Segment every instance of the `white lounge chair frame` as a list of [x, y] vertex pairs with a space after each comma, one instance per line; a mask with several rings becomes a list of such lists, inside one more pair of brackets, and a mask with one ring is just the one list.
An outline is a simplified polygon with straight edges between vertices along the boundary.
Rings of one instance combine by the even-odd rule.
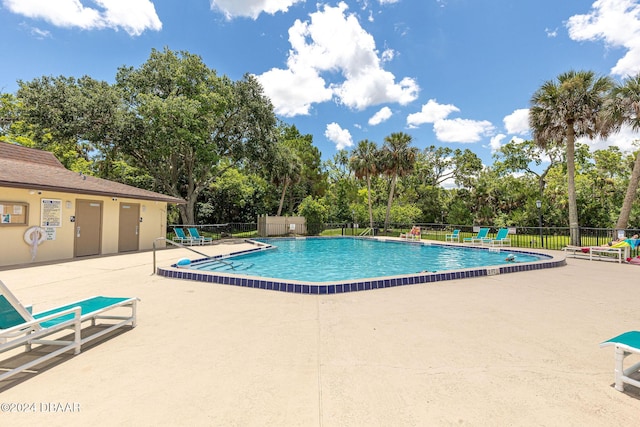
[[400, 233], [399, 238], [407, 240], [421, 240], [421, 228], [417, 226], [413, 226], [411, 230], [410, 230], [405, 233]]
[[[618, 263], [622, 263], [628, 256], [630, 247], [595, 247], [591, 246], [587, 247], [579, 246], [573, 246], [569, 245], [562, 249], [567, 255], [576, 258], [587, 258], [591, 260], [613, 259], [618, 261]], [[608, 256], [604, 258], [604, 255], [615, 255], [614, 258]]]
[[[634, 386], [640, 388], [640, 381], [631, 378], [630, 375], [639, 371], [640, 369], [640, 362], [637, 363], [625, 369], [624, 366], [624, 359], [632, 354], [640, 354], [640, 348], [633, 347], [624, 342], [627, 335], [633, 335], [636, 340], [639, 335], [640, 337], [640, 332], [636, 331], [629, 331], [600, 344], [600, 347], [615, 346], [614, 388], [619, 391], [624, 391], [624, 383], [629, 384]], [[620, 339], [620, 343], [616, 341]]]
[[210, 237], [201, 236], [198, 231], [195, 227], [188, 227], [187, 231], [190, 237], [193, 242], [198, 242], [199, 245], [202, 245], [213, 244], [213, 239]]
[[511, 243], [510, 238], [506, 237], [499, 237], [501, 232], [506, 236], [508, 236], [508, 229], [501, 229], [498, 233], [496, 237], [497, 238], [485, 240], [483, 243], [487, 243], [491, 246], [511, 246]]
[[470, 242], [471, 244], [478, 243], [482, 244], [490, 241], [490, 238], [486, 237], [490, 229], [487, 227], [483, 227], [479, 229], [479, 230], [476, 234], [476, 235], [471, 237], [463, 238], [463, 243], [465, 243]]
[[[0, 374], [0, 382], [20, 372], [24, 371], [66, 352], [73, 350], [76, 355], [80, 353], [82, 345], [111, 332], [123, 326], [130, 324], [133, 329], [137, 324], [137, 306], [138, 298], [125, 298], [118, 302], [83, 315], [81, 307], [77, 306], [47, 315], [36, 319], [20, 302], [1, 280], [0, 283], [0, 293], [21, 317], [25, 321], [7, 329], [0, 329], [0, 354], [24, 345], [26, 352], [30, 352], [34, 344], [40, 345], [59, 346], [57, 350], [47, 353], [31, 361]], [[98, 332], [82, 337], [82, 326], [84, 322], [90, 321], [92, 326], [96, 326], [98, 320], [117, 320], [117, 324], [107, 323]], [[123, 307], [131, 309], [131, 314], [127, 316], [119, 315], [118, 316], [102, 314], [118, 307]], [[51, 336], [69, 328], [73, 331], [73, 339], [65, 340]], [[52, 326], [45, 326], [46, 322], [55, 321], [73, 313], [72, 318], [60, 322]], [[72, 306], [99, 297], [95, 297], [65, 305]]]
[[175, 240], [177, 243], [189, 245], [193, 245], [198, 244], [198, 246], [201, 242], [199, 240], [195, 240], [192, 236], [187, 236], [184, 230], [184, 229], [178, 227], [174, 227], [174, 234], [176, 235]]
[[450, 234], [445, 234], [445, 242], [449, 242], [447, 241], [453, 242], [455, 241], [460, 242], [460, 231], [461, 230], [457, 229]]

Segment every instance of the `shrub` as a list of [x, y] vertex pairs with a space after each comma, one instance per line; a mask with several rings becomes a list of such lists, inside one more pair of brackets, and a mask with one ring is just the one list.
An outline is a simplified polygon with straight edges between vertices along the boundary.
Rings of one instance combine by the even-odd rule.
[[298, 215], [305, 217], [307, 228], [307, 234], [312, 235], [317, 235], [322, 232], [324, 224], [327, 220], [328, 216], [328, 211], [327, 207], [319, 201], [314, 199], [310, 196], [307, 196], [301, 203], [298, 208]]

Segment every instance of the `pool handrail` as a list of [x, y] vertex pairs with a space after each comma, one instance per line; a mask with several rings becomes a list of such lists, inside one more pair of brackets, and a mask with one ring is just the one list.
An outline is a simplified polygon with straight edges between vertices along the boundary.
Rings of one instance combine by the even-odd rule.
[[188, 246], [183, 245], [165, 237], [159, 237], [153, 240], [153, 270], [152, 275], [156, 274], [156, 242], [160, 240], [164, 240], [168, 243], [175, 246], [189, 250], [201, 256], [208, 258], [210, 256], [195, 250]]

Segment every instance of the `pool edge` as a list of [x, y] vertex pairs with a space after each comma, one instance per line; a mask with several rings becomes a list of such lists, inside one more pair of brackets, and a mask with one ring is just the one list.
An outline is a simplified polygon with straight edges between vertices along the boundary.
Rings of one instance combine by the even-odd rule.
[[[170, 267], [157, 267], [156, 273], [163, 277], [228, 285], [293, 293], [316, 295], [335, 294], [370, 290], [409, 285], [439, 282], [443, 281], [504, 274], [566, 266], [566, 258], [519, 248], [506, 247], [500, 249], [515, 253], [523, 253], [546, 257], [544, 260], [527, 263], [519, 263], [431, 273], [427, 272], [387, 277], [380, 277], [363, 280], [340, 282], [309, 282], [229, 274], [188, 270], [180, 268], [174, 265]], [[233, 252], [208, 258], [206, 259], [224, 259], [229, 257], [267, 249], [262, 245], [248, 250]], [[448, 244], [436, 241], [427, 241], [420, 244], [436, 244], [444, 246], [460, 246], [453, 244]], [[251, 240], [246, 240], [247, 243], [256, 243]]]

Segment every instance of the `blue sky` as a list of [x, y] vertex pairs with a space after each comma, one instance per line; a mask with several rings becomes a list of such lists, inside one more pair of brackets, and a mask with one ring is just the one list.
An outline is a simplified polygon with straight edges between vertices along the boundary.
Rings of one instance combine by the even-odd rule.
[[[320, 2], [295, 0], [0, 0], [0, 45], [4, 59], [0, 71], [0, 92], [15, 92], [18, 80], [29, 80], [46, 75], [79, 77], [86, 75], [113, 83], [118, 66], [139, 66], [147, 60], [152, 48], [182, 50], [201, 56], [208, 66], [237, 81], [246, 73], [257, 75], [280, 118], [312, 136], [324, 159], [331, 158], [339, 148], [351, 149], [363, 138], [382, 144], [384, 137], [393, 132], [408, 132], [419, 149], [432, 145], [472, 150], [487, 164], [493, 163], [492, 152], [513, 138], [528, 139], [527, 113], [531, 96], [544, 82], [570, 70], [589, 70], [621, 80], [640, 71], [640, 4], [638, 0], [523, 0], [359, 0]], [[608, 141], [589, 142], [596, 149], [613, 143], [628, 151], [636, 136], [626, 129]]]

